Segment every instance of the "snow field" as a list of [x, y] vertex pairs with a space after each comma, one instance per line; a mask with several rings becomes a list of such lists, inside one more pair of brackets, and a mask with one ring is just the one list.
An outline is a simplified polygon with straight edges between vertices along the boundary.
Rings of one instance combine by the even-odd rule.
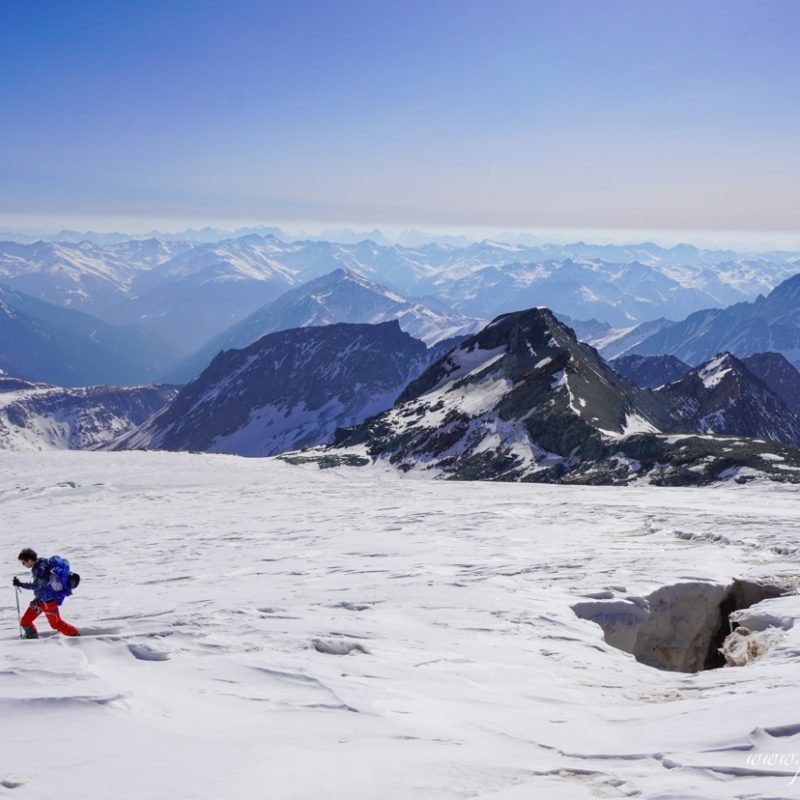
[[[679, 798], [792, 797], [800, 793], [788, 755], [800, 754], [799, 634], [790, 622], [800, 616], [798, 597], [777, 598], [746, 610], [750, 624], [771, 614], [786, 627], [765, 654], [745, 667], [688, 674], [654, 670], [604, 642], [600, 626], [577, 617], [570, 607], [587, 599], [630, 600], [682, 581], [730, 582], [732, 577], [796, 579], [796, 489], [774, 485], [696, 489], [580, 487], [408, 480], [382, 468], [329, 470], [225, 456], [140, 452], [112, 453], [0, 453], [0, 539], [7, 566], [7, 590], [0, 591], [0, 797], [40, 800], [75, 794], [84, 800], [273, 797], [281, 800], [490, 798], [494, 800], [609, 797]], [[84, 581], [61, 611], [76, 626], [122, 626], [122, 635], [19, 642], [11, 576], [18, 573], [15, 556], [23, 545], [68, 557]]]

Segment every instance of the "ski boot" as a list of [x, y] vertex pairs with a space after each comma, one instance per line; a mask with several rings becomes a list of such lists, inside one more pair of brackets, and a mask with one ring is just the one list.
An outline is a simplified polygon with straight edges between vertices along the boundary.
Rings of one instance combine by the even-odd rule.
[[37, 630], [32, 626], [27, 626], [23, 628], [23, 630], [25, 639], [35, 639], [39, 638]]

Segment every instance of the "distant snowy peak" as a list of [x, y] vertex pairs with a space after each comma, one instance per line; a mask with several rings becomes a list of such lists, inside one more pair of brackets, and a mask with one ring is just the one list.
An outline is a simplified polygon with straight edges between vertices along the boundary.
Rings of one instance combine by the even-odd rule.
[[171, 244], [153, 240], [125, 242], [103, 246], [84, 241], [76, 243], [58, 242], [38, 242], [27, 244], [0, 241], [0, 281], [46, 302], [103, 316], [109, 307], [126, 296], [136, 276], [159, 265], [190, 248], [188, 244]]
[[295, 329], [269, 334], [243, 349], [221, 352], [197, 379], [185, 387], [169, 407], [116, 445], [122, 449], [151, 448], [235, 453], [247, 456], [265, 456], [330, 440], [336, 427], [355, 424], [391, 405], [404, 386], [429, 363], [426, 346], [402, 331], [396, 321], [376, 325], [340, 324]]
[[206, 245], [198, 245], [168, 261], [158, 268], [142, 276], [134, 288], [139, 292], [161, 281], [182, 281], [191, 280], [197, 283], [222, 282], [230, 280], [278, 281], [288, 286], [293, 285], [297, 271], [283, 264], [278, 256], [283, 248], [276, 240], [253, 235]]
[[215, 337], [174, 371], [169, 379], [181, 382], [197, 376], [218, 352], [233, 348], [241, 350], [268, 333], [297, 328], [341, 323], [362, 324], [377, 324], [396, 319], [404, 331], [430, 345], [443, 340], [475, 331], [482, 323], [443, 308], [440, 302], [435, 309], [421, 302], [405, 298], [388, 288], [372, 281], [359, 272], [350, 268], [339, 268], [287, 292]]
[[636, 346], [646, 339], [676, 324], [666, 318], [660, 318], [630, 327], [603, 331], [598, 329], [596, 333], [588, 332], [584, 335], [579, 334], [579, 338], [595, 347], [603, 357], [609, 360], [618, 358], [635, 350]]
[[709, 359], [718, 353], [727, 351], [739, 357], [767, 351], [781, 353], [792, 363], [800, 363], [800, 275], [795, 275], [779, 285], [766, 297], [762, 296], [750, 303], [739, 303], [723, 309], [708, 309], [699, 311], [643, 340], [629, 351], [641, 354], [671, 354], [690, 364], [696, 365]]

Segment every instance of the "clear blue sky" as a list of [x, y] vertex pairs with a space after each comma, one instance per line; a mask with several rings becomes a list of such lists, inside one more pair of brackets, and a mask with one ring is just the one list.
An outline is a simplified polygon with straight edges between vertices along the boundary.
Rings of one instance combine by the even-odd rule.
[[0, 218], [75, 217], [163, 220], [301, 222], [460, 226], [800, 230], [800, 3], [793, 0], [494, 0], [211, 2], [203, 0], [6, 0], [0, 4]]

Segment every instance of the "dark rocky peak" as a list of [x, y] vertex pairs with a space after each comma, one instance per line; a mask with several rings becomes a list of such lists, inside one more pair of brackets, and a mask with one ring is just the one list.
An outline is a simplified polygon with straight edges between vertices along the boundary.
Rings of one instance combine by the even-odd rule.
[[729, 353], [722, 353], [694, 369], [679, 380], [658, 389], [654, 394], [667, 402], [674, 429], [758, 438], [787, 443], [795, 446], [800, 445], [800, 421], [787, 407], [780, 397], [771, 390], [738, 359]]
[[501, 316], [464, 342], [408, 386], [397, 403], [410, 401], [450, 383], [456, 391], [462, 386], [500, 378], [508, 382], [509, 388], [503, 414], [525, 416], [532, 406], [555, 393], [573, 415], [583, 419], [590, 427], [621, 433], [626, 427], [629, 415], [641, 417], [657, 428], [661, 419], [660, 409], [651, 396], [626, 380], [605, 364], [593, 348], [578, 341], [572, 329], [561, 323], [548, 308], [536, 308]]
[[776, 394], [777, 394], [794, 414], [800, 415], [800, 373], [782, 354], [773, 352], [767, 352], [754, 354], [741, 359], [748, 369]]
[[404, 470], [421, 464], [461, 478], [500, 477], [507, 479], [533, 479], [544, 471], [569, 469], [566, 463], [602, 453], [605, 441], [637, 431], [656, 431], [663, 415], [659, 401], [612, 371], [591, 347], [578, 342], [572, 330], [560, 323], [549, 309], [537, 308], [501, 316], [459, 345], [408, 386], [393, 408], [353, 429], [337, 431], [334, 445], [344, 448], [364, 444], [371, 456], [384, 456]]
[[168, 408], [118, 445], [122, 448], [152, 448], [237, 453], [242, 455], [263, 456], [329, 441], [336, 427], [356, 424], [390, 406], [407, 382], [426, 366], [428, 357], [426, 345], [402, 331], [396, 320], [376, 325], [339, 323], [334, 325], [289, 329], [266, 335], [244, 348], [221, 351], [197, 379], [188, 384]]
[[545, 366], [553, 361], [553, 357], [559, 350], [558, 340], [565, 340], [571, 336], [573, 343], [578, 344], [571, 331], [559, 321], [548, 309], [540, 308], [500, 316], [473, 336], [468, 337], [458, 346], [407, 387], [397, 402], [405, 402], [431, 391], [446, 382], [460, 380], [480, 380], [487, 370], [499, 371], [512, 380], [520, 377], [537, 366]]

